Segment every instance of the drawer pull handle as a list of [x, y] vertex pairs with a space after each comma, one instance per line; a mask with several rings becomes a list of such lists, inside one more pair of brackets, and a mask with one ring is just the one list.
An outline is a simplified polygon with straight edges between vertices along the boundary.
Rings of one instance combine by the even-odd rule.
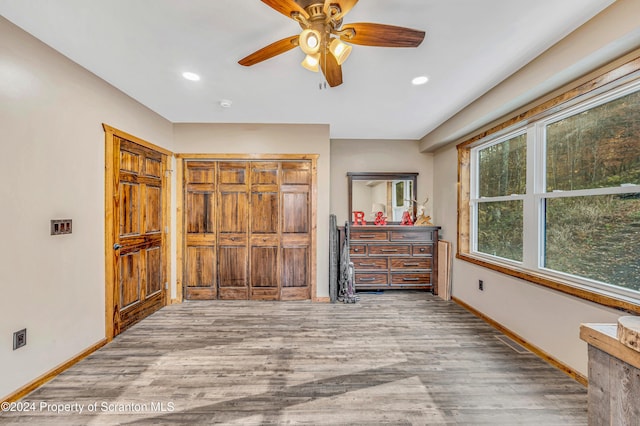
[[425, 252], [426, 249], [424, 248], [420, 248], [420, 252]]
[[383, 249], [380, 251], [385, 252], [396, 252], [399, 250], [397, 249]]
[[375, 238], [375, 235], [360, 235], [354, 238], [357, 239], [362, 239], [371, 238]]
[[367, 266], [373, 267], [376, 265], [372, 263], [360, 263], [357, 265], [364, 267], [369, 267]]
[[419, 278], [408, 278], [404, 277], [403, 280], [404, 281], [419, 281]]
[[369, 282], [374, 281], [377, 279], [373, 278], [361, 278], [360, 281], [363, 282]]
[[409, 266], [419, 266], [419, 263], [404, 263], [403, 265], [408, 267]]
[[359, 252], [359, 250], [360, 249], [356, 248], [352, 250], [354, 250], [354, 252]]

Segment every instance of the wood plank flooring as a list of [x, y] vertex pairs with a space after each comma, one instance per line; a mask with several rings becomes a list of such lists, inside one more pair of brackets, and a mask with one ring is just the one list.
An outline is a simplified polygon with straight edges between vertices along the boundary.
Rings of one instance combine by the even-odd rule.
[[[400, 292], [361, 295], [360, 303], [347, 305], [300, 302], [201, 301], [170, 306], [153, 314], [21, 401], [35, 403], [35, 412], [0, 413], [0, 424], [74, 425], [137, 424], [227, 424], [231, 425], [274, 424], [442, 425], [446, 424], [489, 425], [581, 425], [587, 423], [587, 389], [532, 354], [519, 354], [496, 338], [500, 333], [460, 307], [423, 292]], [[78, 404], [55, 411], [55, 404]]]

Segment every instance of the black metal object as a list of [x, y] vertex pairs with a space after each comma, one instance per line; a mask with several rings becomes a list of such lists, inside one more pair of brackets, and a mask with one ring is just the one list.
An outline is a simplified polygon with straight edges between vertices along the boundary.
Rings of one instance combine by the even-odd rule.
[[344, 303], [355, 303], [360, 299], [355, 293], [354, 277], [353, 274], [354, 267], [352, 262], [350, 262], [350, 257], [349, 253], [350, 249], [349, 245], [350, 235], [350, 226], [348, 221], [346, 221], [344, 229], [344, 234], [345, 232], [340, 258], [339, 290], [338, 299]]
[[339, 242], [339, 237], [337, 225], [337, 220], [335, 214], [330, 214], [330, 244], [329, 249], [330, 253], [329, 275], [329, 294], [331, 303], [336, 303], [338, 296], [338, 281], [340, 249]]

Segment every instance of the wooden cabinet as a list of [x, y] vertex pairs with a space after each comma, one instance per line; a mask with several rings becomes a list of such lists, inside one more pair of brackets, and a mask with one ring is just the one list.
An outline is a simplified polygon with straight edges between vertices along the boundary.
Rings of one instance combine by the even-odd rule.
[[286, 300], [310, 299], [313, 286], [312, 264], [315, 260], [313, 248], [314, 232], [313, 222], [314, 212], [312, 196], [315, 179], [315, 159], [295, 160], [271, 160], [267, 161], [232, 159], [220, 160], [199, 158], [183, 160], [184, 207], [183, 220], [184, 246], [183, 278], [184, 297], [188, 299], [229, 299]]
[[441, 227], [430, 227], [390, 225], [388, 226], [351, 226], [350, 231], [350, 255], [351, 261], [354, 265], [354, 281], [357, 290], [378, 289], [400, 289], [405, 288], [430, 290], [437, 295], [437, 251], [438, 231]]

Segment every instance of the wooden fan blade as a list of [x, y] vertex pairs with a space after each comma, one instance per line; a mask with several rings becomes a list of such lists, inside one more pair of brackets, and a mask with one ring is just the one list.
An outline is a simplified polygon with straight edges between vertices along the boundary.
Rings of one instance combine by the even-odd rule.
[[426, 35], [424, 31], [401, 27], [382, 24], [368, 23], [356, 23], [345, 25], [342, 30], [354, 29], [355, 33], [351, 38], [348, 34], [339, 37], [343, 40], [354, 44], [371, 46], [392, 47], [416, 47], [420, 45]]
[[244, 66], [251, 66], [268, 59], [291, 50], [298, 45], [298, 41], [299, 35], [288, 37], [275, 42], [257, 51], [238, 61], [238, 63]]
[[309, 17], [308, 13], [299, 5], [293, 0], [262, 0], [262, 2], [266, 4], [275, 10], [290, 18], [292, 12], [298, 12], [306, 18], [308, 19]]
[[330, 2], [333, 3], [331, 4], [336, 3], [340, 6], [340, 12], [334, 16], [334, 19], [339, 19], [343, 17], [357, 4], [358, 0], [335, 0]]
[[326, 80], [330, 87], [335, 87], [340, 85], [343, 83], [342, 76], [342, 72], [341, 65], [338, 64], [337, 61], [333, 55], [327, 51], [321, 52], [320, 65]]

